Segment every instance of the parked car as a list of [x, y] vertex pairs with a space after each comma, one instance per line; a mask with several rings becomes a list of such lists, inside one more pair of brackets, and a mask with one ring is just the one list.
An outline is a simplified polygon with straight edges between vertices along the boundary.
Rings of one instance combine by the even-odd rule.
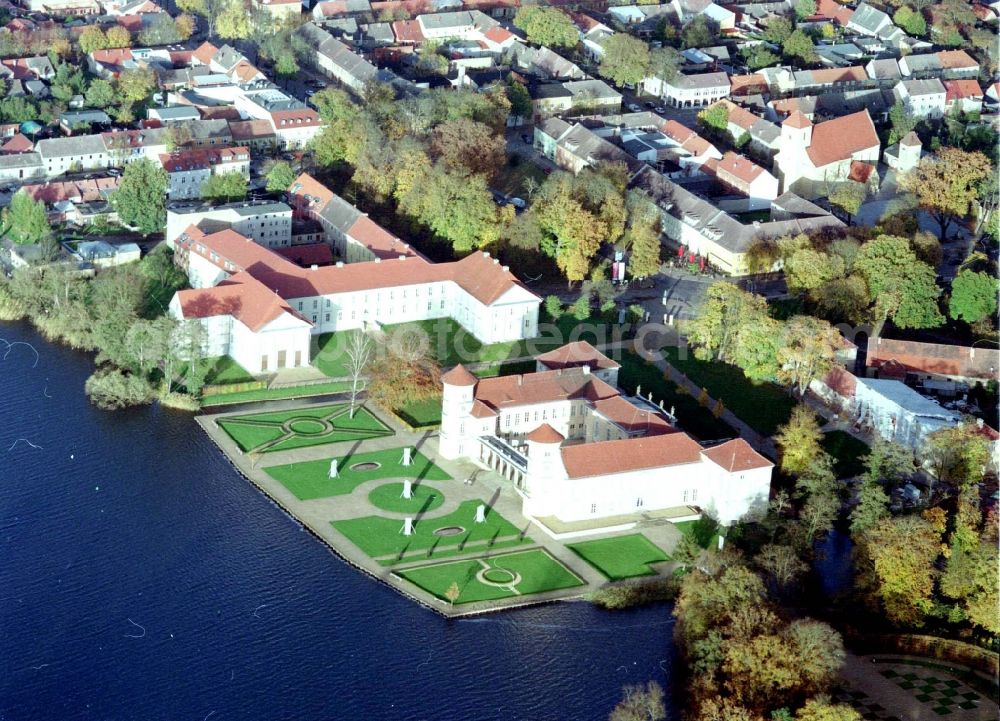
[[629, 103], [626, 108], [631, 112], [635, 113], [637, 112], [641, 112], [642, 108], [638, 104], [634, 103]]
[[654, 112], [658, 114], [664, 114], [666, 111], [665, 107], [661, 106], [658, 106], [654, 108]]
[[526, 144], [530, 145], [533, 143], [533, 139], [531, 135], [527, 133], [523, 133], [521, 136], [522, 141]]
[[518, 197], [511, 197], [509, 200], [510, 204], [518, 210], [524, 210], [527, 206], [526, 201]]
[[121, 171], [116, 168], [109, 168], [107, 172], [109, 176], [113, 177], [117, 177], [121, 175]]

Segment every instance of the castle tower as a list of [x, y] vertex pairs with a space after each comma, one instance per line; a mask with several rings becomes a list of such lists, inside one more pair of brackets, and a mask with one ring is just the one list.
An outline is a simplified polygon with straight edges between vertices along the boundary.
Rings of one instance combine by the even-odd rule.
[[898, 156], [898, 165], [897, 170], [900, 172], [906, 172], [913, 169], [919, 164], [922, 151], [922, 147], [920, 139], [914, 131], [911, 131], [899, 141]]
[[439, 442], [439, 452], [445, 458], [452, 459], [471, 453], [472, 449], [466, 441], [466, 433], [472, 429], [468, 427], [474, 400], [474, 393], [478, 379], [461, 364], [441, 376], [443, 387], [441, 428]]
[[559, 448], [566, 438], [548, 423], [544, 423], [526, 436], [527, 448], [527, 472], [523, 488], [528, 497], [525, 502], [525, 511], [532, 515], [547, 515], [555, 512], [555, 505], [560, 497], [558, 488], [561, 481], [567, 477]]
[[783, 121], [781, 128], [781, 147], [775, 159], [775, 167], [782, 182], [782, 191], [786, 192], [793, 189], [795, 182], [804, 176], [807, 163], [807, 151], [811, 143], [813, 123], [800, 112], [796, 110]]

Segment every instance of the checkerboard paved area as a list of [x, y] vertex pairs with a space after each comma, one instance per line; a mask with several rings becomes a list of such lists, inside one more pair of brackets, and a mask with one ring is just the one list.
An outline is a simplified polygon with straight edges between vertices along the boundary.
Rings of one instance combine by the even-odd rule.
[[972, 687], [941, 664], [941, 668], [929, 668], [920, 664], [925, 662], [898, 657], [859, 657], [849, 653], [842, 675], [842, 684], [833, 694], [836, 701], [848, 704], [855, 708], [866, 721], [936, 721], [943, 719], [950, 721], [997, 721], [998, 707], [995, 700], [983, 695], [982, 689]]
[[980, 707], [981, 695], [961, 682], [928, 669], [906, 671], [902, 669], [887, 668], [880, 671], [882, 676], [893, 681], [900, 687], [911, 692], [917, 700], [930, 706], [932, 711], [941, 716], [949, 716], [959, 710], [974, 710]]

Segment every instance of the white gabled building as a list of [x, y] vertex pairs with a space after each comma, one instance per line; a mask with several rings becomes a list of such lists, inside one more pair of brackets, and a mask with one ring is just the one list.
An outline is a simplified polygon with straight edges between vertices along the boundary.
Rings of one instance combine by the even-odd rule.
[[183, 150], [161, 155], [159, 161], [168, 174], [168, 198], [173, 199], [189, 199], [201, 197], [202, 184], [213, 176], [228, 173], [237, 173], [249, 181], [250, 152], [245, 146], [232, 148], [200, 148]]
[[572, 523], [691, 505], [700, 507], [726, 525], [767, 504], [773, 464], [739, 438], [707, 449], [675, 427], [673, 418], [648, 401], [623, 395], [606, 374], [618, 365], [584, 342], [556, 350], [555, 369], [546, 362], [538, 372], [480, 380], [459, 365], [443, 376], [442, 420], [439, 451], [444, 458], [467, 458], [493, 469], [512, 482], [523, 501], [523, 514], [535, 519]]
[[[483, 344], [512, 341], [536, 336], [540, 298], [526, 289], [505, 267], [485, 253], [476, 252], [457, 262], [433, 264], [418, 257], [331, 266], [303, 268], [230, 229], [208, 234], [193, 224], [174, 241], [175, 261], [187, 272], [192, 289], [177, 292], [170, 309], [176, 319], [200, 319], [210, 332], [226, 327], [232, 331], [225, 343], [226, 352], [252, 373], [309, 364], [308, 353], [294, 354], [288, 338], [293, 336], [298, 347], [308, 349], [308, 335], [451, 317]], [[258, 323], [242, 323], [253, 332], [252, 342], [236, 324], [242, 313], [256, 313], [264, 295], [274, 299], [267, 304], [277, 319], [283, 313], [302, 320], [305, 325], [283, 320], [280, 349], [261, 335], [265, 326]]]
[[270, 201], [239, 201], [233, 203], [218, 205], [202, 203], [193, 204], [173, 203], [168, 206], [165, 241], [172, 249], [177, 238], [190, 226], [206, 222], [216, 227], [225, 226], [265, 247], [274, 248], [291, 246], [293, 218], [293, 209], [285, 203]]
[[655, 77], [644, 79], [642, 85], [645, 92], [661, 98], [674, 107], [702, 107], [710, 105], [730, 95], [731, 87], [728, 74], [723, 71], [689, 75], [679, 74], [672, 81], [665, 81]]

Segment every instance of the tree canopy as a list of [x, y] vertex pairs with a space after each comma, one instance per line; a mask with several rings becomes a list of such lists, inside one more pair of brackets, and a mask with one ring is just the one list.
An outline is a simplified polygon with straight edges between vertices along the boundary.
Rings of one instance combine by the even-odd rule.
[[917, 168], [900, 178], [901, 188], [915, 194], [921, 208], [930, 214], [938, 223], [940, 230], [940, 238], [944, 241], [951, 223], [968, 215], [977, 196], [979, 183], [992, 172], [991, 162], [982, 152], [968, 152], [954, 147], [942, 147], [932, 156], [923, 158]]
[[997, 299], [999, 285], [997, 279], [983, 272], [975, 272], [970, 269], [963, 269], [952, 282], [952, 291], [949, 300], [949, 314], [951, 318], [973, 323], [995, 314], [998, 306]]
[[146, 157], [128, 164], [125, 169], [117, 190], [111, 195], [110, 200], [116, 209], [123, 223], [135, 227], [144, 235], [163, 230], [166, 222], [166, 193], [168, 182], [167, 172], [159, 165]]
[[558, 48], [573, 48], [579, 43], [579, 32], [569, 16], [558, 8], [533, 5], [522, 5], [518, 10], [514, 19], [514, 25], [524, 31], [529, 41], [541, 45]]
[[603, 41], [604, 54], [601, 60], [598, 70], [601, 75], [618, 85], [636, 85], [649, 75], [651, 58], [647, 43], [626, 33], [616, 33]]

